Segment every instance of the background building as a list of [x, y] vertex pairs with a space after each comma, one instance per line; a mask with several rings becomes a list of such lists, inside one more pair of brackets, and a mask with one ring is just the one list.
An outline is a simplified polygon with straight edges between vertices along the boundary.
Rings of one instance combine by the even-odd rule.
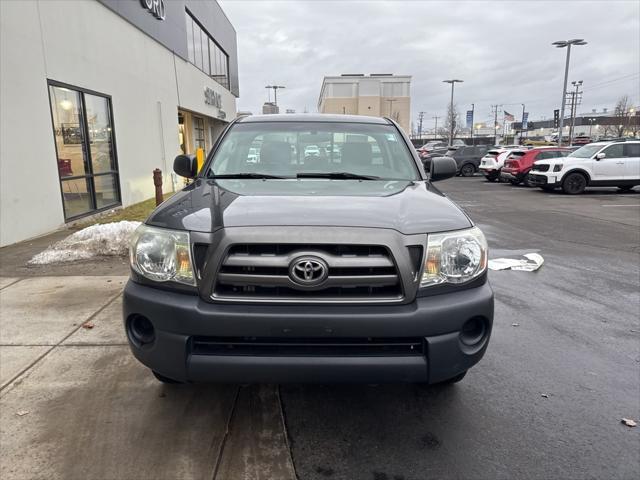
[[339, 76], [326, 76], [323, 81], [318, 103], [318, 111], [321, 113], [350, 114], [372, 116], [386, 116], [392, 118], [398, 122], [408, 135], [409, 134], [411, 118], [410, 109], [410, 88], [411, 76], [387, 74], [371, 74], [367, 77], [363, 74], [343, 74]]
[[236, 117], [238, 86], [236, 32], [215, 0], [101, 0], [79, 1], [25, 0], [0, 3], [0, 182], [2, 197], [0, 208], [0, 245], [5, 245], [49, 232], [79, 218], [122, 205], [126, 206], [153, 197], [152, 170], [163, 169], [165, 192], [176, 188], [179, 182], [171, 173], [174, 156], [181, 152], [205, 154], [227, 122]]
[[278, 114], [279, 112], [279, 107], [273, 102], [265, 102], [263, 105], [262, 109], [262, 113], [265, 114]]

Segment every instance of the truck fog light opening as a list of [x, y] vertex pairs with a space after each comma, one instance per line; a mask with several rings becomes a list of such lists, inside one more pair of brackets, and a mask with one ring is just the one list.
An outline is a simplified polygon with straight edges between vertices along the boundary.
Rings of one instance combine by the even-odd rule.
[[153, 325], [149, 319], [141, 315], [135, 314], [128, 317], [128, 331], [131, 341], [139, 347], [153, 343], [155, 339], [155, 330]]
[[460, 342], [467, 347], [481, 347], [484, 343], [488, 334], [487, 320], [483, 317], [477, 316], [468, 320], [463, 326], [460, 333]]

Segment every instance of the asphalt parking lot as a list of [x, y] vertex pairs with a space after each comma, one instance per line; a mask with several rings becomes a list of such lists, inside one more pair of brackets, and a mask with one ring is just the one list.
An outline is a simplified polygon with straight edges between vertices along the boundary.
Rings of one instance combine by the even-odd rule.
[[531, 252], [541, 253], [546, 262], [538, 272], [489, 272], [496, 297], [494, 332], [485, 358], [456, 386], [370, 385], [160, 385], [129, 353], [120, 324], [121, 289], [126, 277], [122, 260], [39, 270], [21, 267], [21, 248], [0, 250], [3, 266], [0, 287], [0, 477], [4, 479], [46, 478], [77, 479], [205, 478], [210, 479], [349, 479], [400, 480], [440, 478], [465, 479], [636, 478], [640, 469], [640, 430], [620, 424], [621, 417], [640, 419], [640, 190], [621, 195], [614, 189], [589, 190], [585, 195], [573, 197], [503, 184], [489, 184], [480, 177], [451, 179], [437, 185], [470, 214], [488, 236], [492, 258]]

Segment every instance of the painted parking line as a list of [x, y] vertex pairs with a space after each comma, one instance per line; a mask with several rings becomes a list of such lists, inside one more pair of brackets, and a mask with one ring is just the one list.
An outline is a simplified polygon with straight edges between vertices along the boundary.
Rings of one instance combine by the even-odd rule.
[[628, 204], [610, 205], [604, 205], [604, 204], [600, 206], [603, 207], [640, 207], [640, 204]]

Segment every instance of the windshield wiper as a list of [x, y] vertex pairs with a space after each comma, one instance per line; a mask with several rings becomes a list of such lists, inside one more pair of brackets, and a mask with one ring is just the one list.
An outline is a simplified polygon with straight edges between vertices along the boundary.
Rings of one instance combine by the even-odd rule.
[[242, 178], [253, 179], [278, 179], [291, 178], [289, 177], [280, 176], [258, 173], [250, 173], [247, 172], [243, 173], [221, 174], [209, 174], [207, 178], [220, 179], [238, 179]]
[[315, 173], [311, 172], [304, 172], [296, 174], [296, 178], [317, 178], [340, 179], [346, 179], [369, 180], [378, 180], [381, 178], [377, 176], [364, 175], [356, 174], [348, 172], [319, 172]]

